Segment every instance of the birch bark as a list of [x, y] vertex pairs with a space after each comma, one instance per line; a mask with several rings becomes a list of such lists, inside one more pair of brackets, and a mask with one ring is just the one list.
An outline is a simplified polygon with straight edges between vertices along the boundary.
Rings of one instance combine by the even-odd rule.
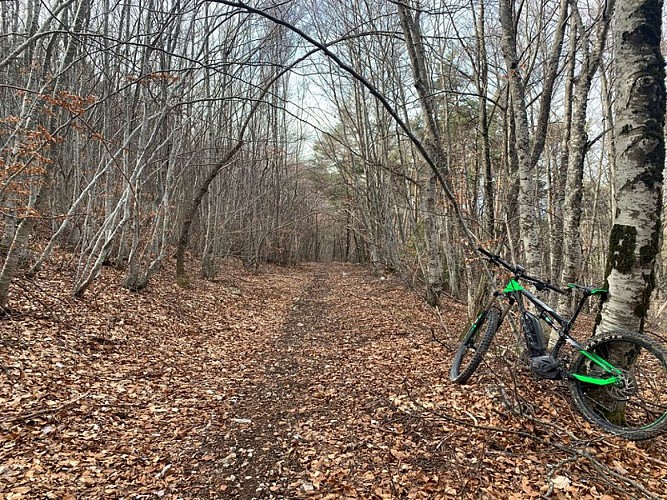
[[609, 296], [602, 309], [598, 331], [627, 330], [643, 330], [651, 293], [655, 285], [654, 266], [658, 251], [661, 222], [663, 171], [665, 163], [664, 125], [665, 109], [665, 79], [664, 60], [660, 50], [662, 0], [617, 0], [614, 18], [617, 77], [615, 81], [616, 89], [615, 114], [616, 162], [616, 214], [611, 232], [607, 269]]

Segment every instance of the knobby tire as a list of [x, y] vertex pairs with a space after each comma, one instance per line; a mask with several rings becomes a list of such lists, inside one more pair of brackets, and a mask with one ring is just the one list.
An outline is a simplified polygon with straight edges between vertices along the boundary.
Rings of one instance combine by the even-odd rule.
[[[450, 372], [450, 380], [455, 383], [460, 384], [465, 384], [474, 373], [478, 367], [489, 348], [492, 340], [499, 326], [501, 311], [497, 308], [494, 307], [482, 313], [471, 327], [464, 338], [455, 355]], [[466, 356], [471, 356], [466, 360]]]
[[[574, 404], [587, 420], [608, 432], [629, 440], [641, 440], [653, 438], [665, 431], [667, 427], [667, 351], [658, 341], [648, 336], [627, 332], [620, 332], [599, 335], [590, 339], [585, 348], [589, 352], [595, 353], [622, 370], [622, 382], [602, 387], [570, 378], [570, 388]], [[570, 367], [571, 373], [600, 377], [607, 376], [602, 368], [581, 353]]]

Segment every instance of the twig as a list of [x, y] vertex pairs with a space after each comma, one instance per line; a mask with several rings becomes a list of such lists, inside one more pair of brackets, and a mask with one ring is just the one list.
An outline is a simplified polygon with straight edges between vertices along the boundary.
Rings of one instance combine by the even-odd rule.
[[433, 341], [441, 345], [450, 352], [454, 350], [453, 348], [446, 343], [440, 339], [436, 337], [435, 331], [433, 327], [431, 327], [431, 333], [432, 341]]
[[467, 411], [464, 411], [472, 420], [474, 422], [475, 426], [479, 426], [477, 418], [471, 413]]
[[543, 498], [549, 498], [552, 494], [554, 490], [555, 485], [553, 481], [553, 477], [556, 472], [563, 466], [569, 463], [576, 462], [580, 457], [576, 456], [572, 456], [557, 462], [559, 463], [549, 468], [551, 469], [548, 473], [546, 478], [549, 485], [548, 491], [544, 493]]
[[373, 302], [377, 304], [381, 303], [379, 298], [372, 297], [369, 295], [362, 296], [348, 290], [347, 294], [361, 300], [367, 300]]
[[90, 391], [80, 395], [56, 408], [50, 409], [45, 409], [30, 413], [31, 414], [22, 415], [14, 417], [0, 421], [0, 423], [11, 423], [21, 421], [25, 421], [30, 420], [34, 418], [49, 414], [56, 414], [72, 406], [80, 400], [86, 397], [90, 392]]
[[[68, 301], [51, 293], [46, 290], [35, 280], [29, 280], [17, 280], [15, 285], [22, 290], [27, 298], [38, 303], [42, 306], [41, 309], [45, 316], [52, 320], [55, 324], [62, 323], [63, 314], [60, 314], [55, 310], [55, 304], [48, 304], [40, 297], [38, 293], [57, 301], [60, 305], [62, 307], [71, 305]], [[62, 313], [63, 309], [59, 309]]]
[[667, 463], [663, 461], [651, 456], [647, 454], [645, 457], [648, 460], [654, 462], [654, 463], [663, 467], [667, 467]]
[[28, 292], [26, 284], [27, 285], [29, 284], [48, 297], [53, 299], [65, 305], [66, 306], [71, 307], [72, 303], [67, 299], [58, 296], [44, 289], [35, 278], [31, 279], [26, 279], [18, 283], [24, 291]]
[[[439, 305], [434, 308], [438, 316], [440, 324], [442, 328], [445, 333], [449, 338], [449, 332], [442, 316]], [[440, 344], [444, 347], [449, 351], [454, 351], [454, 349], [449, 345], [436, 337], [435, 331], [433, 327], [431, 327], [432, 340]]]
[[[612, 488], [625, 493], [630, 493], [618, 484], [612, 482], [604, 476], [611, 476], [620, 482], [635, 489], [651, 500], [660, 500], [664, 498], [649, 491], [642, 484], [619, 473], [602, 463], [586, 451], [543, 439], [530, 432], [510, 429], [487, 425], [479, 425], [449, 415], [434, 411], [430, 411], [413, 398], [407, 384], [403, 384], [408, 396], [412, 402], [417, 408], [421, 408], [421, 414], [418, 416], [425, 419], [429, 413], [438, 418], [467, 428], [471, 428], [485, 431], [516, 435], [531, 440], [544, 446], [555, 448], [575, 458], [584, 458], [591, 463], [596, 470], [601, 473], [601, 479], [608, 483]], [[405, 410], [399, 408], [402, 412], [407, 413], [413, 416], [417, 416]]]
[[[400, 498], [398, 493], [396, 489], [396, 486], [394, 482], [394, 474], [392, 474], [391, 465], [391, 457], [384, 459], [384, 464], [387, 470], [390, 479], [389, 484], [391, 494], [391, 498]], [[389, 456], [391, 455], [390, 451], [387, 451], [386, 455]]]

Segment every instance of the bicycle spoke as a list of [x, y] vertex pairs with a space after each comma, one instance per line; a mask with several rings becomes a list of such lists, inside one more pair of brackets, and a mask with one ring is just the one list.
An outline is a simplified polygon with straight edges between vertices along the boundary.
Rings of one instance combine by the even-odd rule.
[[576, 380], [571, 381], [572, 392], [575, 403], [585, 417], [594, 423], [614, 433], [630, 439], [644, 439], [652, 437], [663, 431], [667, 424], [667, 352], [657, 343], [648, 338], [628, 333], [593, 338], [591, 344], [573, 365], [573, 372], [594, 377], [601, 375], [605, 370], [585, 355], [591, 352], [620, 370], [618, 382], [607, 386], [599, 387]]

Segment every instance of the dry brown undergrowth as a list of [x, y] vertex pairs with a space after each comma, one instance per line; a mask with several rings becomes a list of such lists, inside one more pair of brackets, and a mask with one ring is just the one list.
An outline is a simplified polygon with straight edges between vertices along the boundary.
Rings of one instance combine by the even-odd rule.
[[[448, 370], [456, 335], [466, 326], [465, 311], [458, 303], [444, 303], [441, 318], [391, 276], [375, 277], [359, 266], [336, 264], [305, 265], [294, 269], [268, 268], [255, 276], [228, 262], [218, 283], [194, 279], [191, 289], [179, 288], [165, 271], [142, 294], [131, 293], [117, 286], [120, 278], [108, 269], [82, 300], [69, 298], [69, 277], [48, 268], [36, 281], [17, 281], [12, 292], [10, 315], [0, 321], [0, 499], [39, 498], [520, 498], [664, 498], [667, 490], [665, 438], [637, 445], [609, 437], [590, 427], [571, 407], [564, 383], [534, 382], [526, 372], [514, 370], [509, 353], [496, 350], [467, 387], [448, 384]], [[432, 329], [444, 343], [433, 342]]]

